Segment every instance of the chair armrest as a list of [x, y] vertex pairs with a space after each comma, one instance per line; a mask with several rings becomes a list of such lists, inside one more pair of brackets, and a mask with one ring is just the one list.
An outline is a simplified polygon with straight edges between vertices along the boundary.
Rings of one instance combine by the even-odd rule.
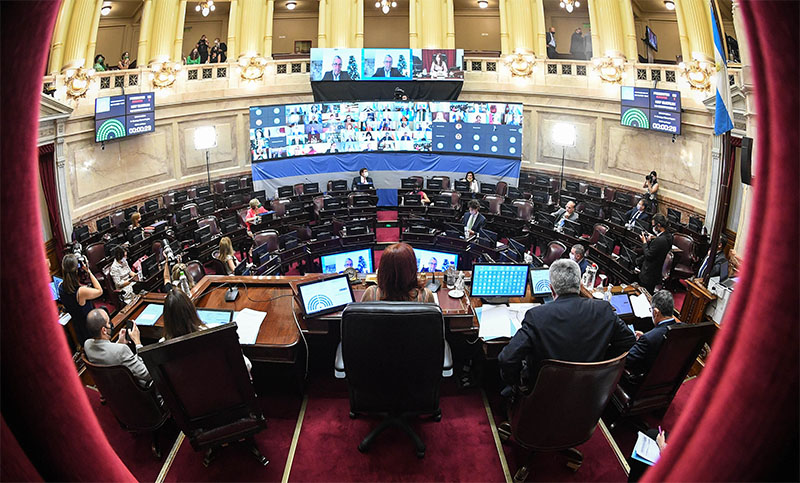
[[337, 347], [335, 357], [334, 365], [334, 369], [335, 377], [340, 379], [345, 378], [346, 374], [342, 354], [342, 346], [341, 341]]
[[444, 350], [443, 369], [442, 373], [443, 377], [449, 377], [453, 375], [453, 363], [452, 352], [449, 344], [445, 339], [444, 344]]

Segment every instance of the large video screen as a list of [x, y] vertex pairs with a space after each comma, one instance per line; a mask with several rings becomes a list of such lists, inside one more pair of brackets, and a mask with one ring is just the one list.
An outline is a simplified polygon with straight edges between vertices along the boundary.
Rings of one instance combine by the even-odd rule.
[[621, 91], [621, 125], [679, 135], [681, 131], [681, 100], [679, 91], [622, 86]]
[[100, 97], [95, 100], [95, 112], [96, 142], [99, 142], [147, 133], [154, 131], [154, 92], [105, 97]]
[[463, 61], [463, 49], [405, 49], [387, 48], [377, 49], [313, 48], [310, 55], [311, 65], [310, 76], [312, 82], [325, 81], [371, 81], [394, 80], [463, 80], [464, 74], [462, 67]]
[[414, 248], [415, 256], [416, 254], [418, 272], [441, 272], [445, 271], [451, 266], [457, 269], [458, 263], [458, 254]]
[[520, 159], [522, 151], [522, 105], [506, 103], [446, 102], [345, 102], [262, 106], [250, 108], [250, 142], [252, 161], [258, 161], [321, 154], [380, 151], [407, 151], [501, 156]]
[[320, 260], [323, 273], [340, 273], [349, 268], [353, 268], [359, 273], [373, 273], [373, 268], [372, 253], [371, 249], [363, 249], [358, 250], [322, 256]]

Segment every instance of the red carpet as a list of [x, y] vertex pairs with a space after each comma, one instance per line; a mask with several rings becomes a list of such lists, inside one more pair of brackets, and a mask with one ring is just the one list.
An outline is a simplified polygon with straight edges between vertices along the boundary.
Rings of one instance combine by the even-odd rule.
[[266, 429], [255, 435], [255, 440], [260, 452], [271, 462], [265, 467], [261, 466], [243, 445], [234, 444], [221, 449], [207, 469], [202, 463], [204, 452], [195, 452], [188, 440], [184, 439], [180, 448], [166, 476], [165, 481], [175, 482], [180, 481], [281, 481], [296, 424], [301, 402], [298, 397], [284, 396], [273, 398], [260, 398], [264, 413], [268, 421]]
[[400, 239], [400, 229], [397, 227], [392, 227], [388, 228], [384, 227], [376, 227], [376, 239], [378, 243], [393, 242], [398, 242]]
[[377, 221], [396, 221], [398, 215], [397, 211], [377, 211]]
[[108, 407], [100, 404], [100, 393], [87, 387], [86, 390], [90, 403], [109, 442], [119, 456], [136, 478], [140, 481], [155, 481], [169, 452], [179, 432], [167, 422], [162, 430], [160, 440], [162, 455], [160, 460], [153, 456], [151, 450], [151, 434], [133, 434], [122, 429]]
[[[357, 451], [358, 444], [381, 419], [374, 417], [360, 417], [354, 420], [349, 419], [349, 403], [345, 382], [330, 385], [336, 389], [310, 397], [290, 476], [290, 481], [504, 481], [504, 476], [480, 393], [476, 390], [458, 392], [449, 380], [444, 387], [440, 402], [444, 417], [438, 423], [423, 417], [411, 425], [427, 445], [425, 459], [417, 459], [412, 441], [398, 429], [390, 428], [378, 437], [367, 455]], [[316, 384], [308, 388], [313, 393], [322, 392]]]

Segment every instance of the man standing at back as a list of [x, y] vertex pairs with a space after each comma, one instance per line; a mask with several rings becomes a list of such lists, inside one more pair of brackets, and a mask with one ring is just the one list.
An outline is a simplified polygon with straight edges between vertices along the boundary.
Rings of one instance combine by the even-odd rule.
[[[634, 335], [615, 314], [610, 303], [580, 296], [580, 268], [576, 262], [566, 259], [558, 259], [549, 268], [551, 291], [554, 301], [531, 309], [526, 313], [522, 326], [500, 354], [498, 360], [502, 378], [510, 386], [530, 387], [535, 380], [539, 363], [547, 358], [571, 362], [597, 362], [622, 354], [635, 343]], [[503, 395], [510, 395], [510, 391], [505, 390]]]
[[659, 213], [653, 217], [652, 222], [653, 234], [642, 233], [640, 237], [642, 244], [643, 255], [639, 257], [641, 269], [639, 275], [640, 284], [650, 292], [654, 291], [655, 286], [661, 282], [663, 265], [666, 258], [672, 247], [672, 236], [666, 231], [667, 221], [665, 216]]

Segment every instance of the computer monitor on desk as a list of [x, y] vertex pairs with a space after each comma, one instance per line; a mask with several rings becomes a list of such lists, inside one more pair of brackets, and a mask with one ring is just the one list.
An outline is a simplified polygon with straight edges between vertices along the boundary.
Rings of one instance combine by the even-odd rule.
[[469, 192], [470, 190], [470, 183], [466, 181], [462, 180], [456, 180], [454, 186], [455, 190], [459, 192]]
[[211, 231], [210, 226], [205, 226], [194, 231], [194, 239], [196, 243], [201, 244], [207, 242], [211, 239]]
[[600, 187], [591, 185], [587, 185], [587, 195], [597, 198], [601, 198], [602, 194], [602, 191]]
[[551, 296], [549, 273], [549, 268], [534, 268], [530, 270], [531, 288], [531, 292], [534, 297], [546, 297]]
[[319, 183], [304, 183], [303, 187], [304, 193], [305, 194], [316, 194], [320, 192], [319, 185]]
[[347, 191], [348, 187], [347, 182], [346, 180], [334, 180], [329, 183], [331, 183], [330, 187], [330, 191]]
[[324, 198], [323, 205], [325, 210], [329, 210], [340, 209], [343, 204], [343, 200], [339, 198]]
[[480, 193], [485, 194], [495, 194], [496, 192], [496, 184], [488, 183], [480, 183]]
[[211, 193], [209, 188], [205, 186], [203, 186], [197, 188], [195, 193], [197, 198], [203, 198], [209, 196]]
[[534, 203], [543, 204], [548, 204], [549, 200], [549, 194], [545, 192], [537, 191], [533, 191], [532, 194], [532, 199]]
[[578, 193], [580, 190], [580, 183], [576, 181], [574, 181], [566, 180], [564, 189], [569, 192]]
[[323, 273], [340, 273], [351, 267], [359, 273], [373, 273], [373, 258], [371, 249], [356, 250], [321, 256], [320, 261]]
[[480, 297], [485, 303], [501, 304], [508, 303], [509, 297], [524, 297], [526, 292], [529, 268], [528, 264], [490, 264], [478, 263], [473, 266], [472, 277], [471, 296]]
[[353, 293], [349, 283], [347, 275], [340, 275], [320, 280], [301, 283], [297, 285], [298, 294], [300, 299], [300, 303], [304, 317], [315, 317], [339, 311], [354, 301]]
[[614, 201], [617, 203], [627, 206], [632, 206], [632, 197], [630, 194], [617, 191], [615, 195]]
[[418, 180], [414, 178], [405, 178], [401, 179], [401, 189], [406, 190], [414, 190], [418, 189]]
[[440, 179], [432, 179], [432, 178], [427, 180], [427, 189], [430, 190], [442, 190], [443, 184], [442, 180]]
[[611, 212], [610, 221], [616, 224], [622, 226], [626, 226], [627, 222], [623, 213], [616, 209], [611, 208]]
[[290, 197], [294, 195], [294, 191], [293, 186], [282, 186], [277, 188], [277, 194], [279, 198], [286, 198]]
[[555, 221], [555, 217], [551, 214], [543, 211], [536, 212], [536, 218], [537, 224], [548, 227], [548, 228], [552, 229], [554, 225]]
[[112, 227], [111, 226], [111, 221], [110, 219], [108, 216], [101, 218], [96, 221], [96, 227], [98, 232], [101, 232], [107, 230]]
[[158, 210], [159, 206], [158, 200], [147, 200], [144, 205], [144, 209], [145, 213], [151, 213]]
[[215, 206], [214, 201], [206, 201], [208, 202], [199, 203], [197, 208], [199, 216], [211, 215], [215, 210]]
[[581, 231], [581, 227], [580, 223], [571, 220], [565, 219], [562, 227], [563, 233], [576, 238], [580, 237]]
[[374, 190], [374, 186], [373, 183], [357, 183], [355, 188], [359, 191], [363, 191]]

